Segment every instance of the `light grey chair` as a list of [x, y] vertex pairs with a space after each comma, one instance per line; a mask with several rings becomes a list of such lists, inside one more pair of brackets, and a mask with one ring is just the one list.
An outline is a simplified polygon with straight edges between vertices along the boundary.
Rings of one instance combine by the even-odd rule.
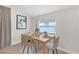
[[58, 50], [57, 49], [59, 41], [60, 36], [59, 38], [59, 36], [52, 39], [52, 40], [47, 43], [46, 42], [46, 47], [48, 50], [52, 50], [53, 55], [54, 54], [56, 50], [57, 55], [58, 54]]
[[22, 53], [24, 53], [26, 46], [27, 48], [27, 54], [29, 53], [29, 49], [30, 47], [32, 51], [33, 44], [34, 45], [36, 53], [37, 53], [36, 48], [36, 47], [35, 43], [31, 37], [32, 36], [24, 35], [22, 33], [21, 37], [23, 38], [21, 38], [23, 49]]

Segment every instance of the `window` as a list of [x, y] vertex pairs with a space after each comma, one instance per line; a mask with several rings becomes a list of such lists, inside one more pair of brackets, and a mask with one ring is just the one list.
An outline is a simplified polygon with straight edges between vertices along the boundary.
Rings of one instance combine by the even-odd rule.
[[51, 33], [55, 33], [56, 31], [56, 22], [54, 21], [45, 20], [43, 21], [39, 21], [38, 23], [38, 27], [40, 30], [40, 32], [46, 32], [44, 31]]

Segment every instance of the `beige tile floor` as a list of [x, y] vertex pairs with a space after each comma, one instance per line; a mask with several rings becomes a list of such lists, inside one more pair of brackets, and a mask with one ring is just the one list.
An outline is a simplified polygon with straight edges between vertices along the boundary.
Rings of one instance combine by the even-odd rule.
[[[0, 54], [22, 54], [23, 47], [22, 49], [21, 44], [17, 44], [11, 47], [7, 47], [2, 49], [0, 49]], [[32, 51], [30, 47], [29, 51], [29, 54], [36, 54], [34, 48], [32, 46]], [[59, 54], [66, 54], [68, 53], [58, 50]], [[42, 51], [43, 50], [39, 51], [38, 52], [37, 54], [43, 54]], [[24, 52], [24, 54], [27, 54], [27, 46]], [[52, 54], [52, 51], [49, 51], [49, 54]]]

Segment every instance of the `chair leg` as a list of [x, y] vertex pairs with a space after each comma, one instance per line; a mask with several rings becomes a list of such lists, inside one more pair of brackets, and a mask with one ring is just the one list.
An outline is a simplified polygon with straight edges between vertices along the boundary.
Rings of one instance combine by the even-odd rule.
[[29, 47], [27, 47], [27, 55], [29, 52]]
[[[50, 49], [48, 49], [48, 53], [50, 53]], [[53, 54], [53, 51], [52, 52]]]
[[32, 52], [32, 48], [31, 46], [31, 50]]
[[38, 43], [38, 49], [39, 47], [39, 41]]
[[49, 53], [49, 49], [45, 48], [45, 54], [48, 54]]
[[56, 48], [56, 52], [58, 55], [58, 50]]
[[25, 50], [25, 46], [23, 49], [22, 55], [23, 54]]
[[54, 54], [54, 50], [52, 50], [53, 55]]
[[47, 53], [49, 54], [49, 49], [47, 49]]
[[36, 46], [35, 44], [35, 49], [37, 55], [37, 51]]

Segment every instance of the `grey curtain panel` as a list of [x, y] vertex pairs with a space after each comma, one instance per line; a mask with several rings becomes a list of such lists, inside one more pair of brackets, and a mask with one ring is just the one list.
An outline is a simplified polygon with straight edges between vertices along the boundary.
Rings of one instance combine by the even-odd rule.
[[3, 48], [11, 45], [11, 9], [6, 7], [0, 6], [0, 48]]

